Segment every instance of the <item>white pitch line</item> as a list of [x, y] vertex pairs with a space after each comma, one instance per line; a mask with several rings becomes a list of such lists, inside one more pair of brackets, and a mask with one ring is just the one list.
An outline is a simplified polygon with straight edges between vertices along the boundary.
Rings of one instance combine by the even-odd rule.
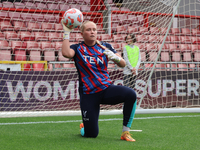
[[[31, 122], [18, 122], [4, 123], [0, 123], [0, 125], [18, 125], [23, 124], [21, 125], [30, 124], [43, 124], [58, 123], [63, 123], [78, 122], [82, 122], [82, 120], [69, 120], [67, 121], [47, 121]], [[135, 120], [144, 119], [142, 120], [149, 119], [161, 119], [170, 118], [174, 118], [189, 117], [200, 117], [200, 115], [188, 115], [184, 116], [163, 116], [147, 117], [138, 117], [137, 119], [137, 117], [133, 119]], [[99, 119], [99, 121], [111, 121], [118, 120], [122, 120], [122, 118], [112, 118], [110, 119]]]

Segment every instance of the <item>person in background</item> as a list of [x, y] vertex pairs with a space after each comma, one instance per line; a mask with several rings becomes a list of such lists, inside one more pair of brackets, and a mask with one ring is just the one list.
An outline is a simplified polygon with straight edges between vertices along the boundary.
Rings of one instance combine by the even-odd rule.
[[140, 51], [138, 46], [134, 45], [137, 41], [134, 34], [128, 34], [125, 39], [125, 40], [127, 44], [123, 49], [123, 57], [126, 63], [126, 66], [124, 67], [123, 74], [124, 74], [123, 78], [123, 82], [124, 86], [126, 86], [130, 88], [134, 89], [136, 80], [138, 74], [138, 70], [141, 62], [141, 58]]

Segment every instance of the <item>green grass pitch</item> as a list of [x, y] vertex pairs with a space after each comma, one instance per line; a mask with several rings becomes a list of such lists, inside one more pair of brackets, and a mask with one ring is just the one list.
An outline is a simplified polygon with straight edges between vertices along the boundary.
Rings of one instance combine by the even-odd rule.
[[124, 150], [194, 150], [200, 150], [200, 113], [188, 113], [186, 114], [136, 114], [131, 129], [142, 130], [142, 132], [131, 132], [132, 137], [136, 139], [136, 142], [129, 142], [120, 140], [120, 136], [122, 131], [122, 115], [101, 115], [99, 119], [99, 134], [97, 138], [82, 138], [79, 132], [79, 125], [81, 121], [81, 116], [47, 117], [12, 118], [0, 118], [0, 150]]

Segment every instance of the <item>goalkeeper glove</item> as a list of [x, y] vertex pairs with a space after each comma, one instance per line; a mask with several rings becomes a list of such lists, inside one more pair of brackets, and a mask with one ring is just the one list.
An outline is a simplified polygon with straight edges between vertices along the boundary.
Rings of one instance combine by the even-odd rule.
[[113, 61], [117, 63], [119, 63], [121, 59], [121, 58], [112, 52], [111, 50], [107, 49], [103, 52], [106, 56], [107, 54], [108, 59]]
[[73, 30], [69, 28], [64, 25], [63, 20], [61, 20], [61, 23], [63, 27], [64, 32], [63, 36], [63, 40], [68, 39], [69, 39], [70, 32]]

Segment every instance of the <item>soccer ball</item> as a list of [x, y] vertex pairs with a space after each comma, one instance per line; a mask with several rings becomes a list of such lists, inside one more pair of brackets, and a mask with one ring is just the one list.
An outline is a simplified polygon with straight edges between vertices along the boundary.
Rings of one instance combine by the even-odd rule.
[[81, 11], [75, 8], [72, 8], [68, 10], [64, 13], [63, 18], [63, 24], [69, 28], [73, 29], [78, 27], [82, 24], [83, 20], [83, 15]]

